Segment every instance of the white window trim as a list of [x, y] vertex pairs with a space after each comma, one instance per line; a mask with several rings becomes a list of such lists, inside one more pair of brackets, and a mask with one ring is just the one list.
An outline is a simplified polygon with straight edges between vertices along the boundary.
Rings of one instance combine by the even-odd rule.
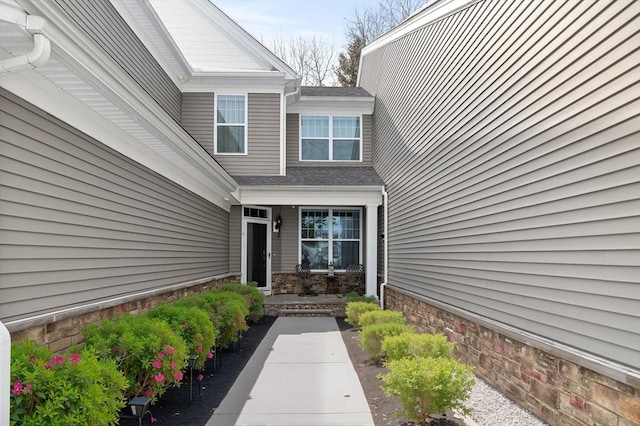
[[[248, 155], [248, 93], [236, 93], [238, 92], [230, 93], [223, 92], [219, 93], [217, 91], [214, 95], [214, 155], [237, 156]], [[217, 147], [218, 131], [217, 110], [218, 100], [218, 96], [244, 96], [245, 101], [244, 116], [244, 126], [245, 130], [244, 135], [244, 152], [236, 153], [219, 152]], [[228, 124], [237, 126], [240, 124]], [[220, 125], [224, 127], [224, 124]]]
[[[299, 114], [299, 161], [304, 162], [321, 162], [344, 163], [358, 163], [363, 161], [363, 115], [359, 114], [341, 114], [309, 113]], [[328, 139], [329, 147], [329, 159], [325, 160], [306, 160], [302, 158], [302, 120], [303, 116], [307, 116], [328, 117], [329, 121], [329, 134]], [[352, 140], [356, 138], [334, 138], [333, 133], [333, 117], [358, 117], [359, 119], [360, 134], [359, 141], [359, 160], [333, 160], [333, 141], [346, 140]]]
[[[359, 239], [338, 239], [338, 241], [359, 241], [359, 263], [363, 265], [363, 249], [364, 245], [363, 240], [363, 232], [364, 220], [363, 209], [359, 207], [341, 206], [337, 207], [317, 206], [305, 206], [298, 209], [298, 258], [297, 256], [298, 262], [302, 260], [302, 214], [303, 210], [328, 210], [330, 219], [332, 217], [335, 210], [358, 210], [360, 215]], [[329, 227], [329, 237], [327, 240], [309, 239], [305, 239], [305, 241], [328, 241], [328, 258], [333, 260], [333, 251], [332, 222], [331, 220]], [[329, 269], [313, 269], [312, 272], [327, 272]], [[346, 272], [346, 269], [337, 269], [334, 271], [342, 272]]]

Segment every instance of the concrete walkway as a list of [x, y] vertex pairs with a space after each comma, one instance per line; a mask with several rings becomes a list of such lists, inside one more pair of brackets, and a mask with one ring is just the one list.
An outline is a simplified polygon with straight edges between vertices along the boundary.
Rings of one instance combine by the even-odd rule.
[[280, 317], [274, 323], [226, 396], [207, 424], [209, 426], [251, 425], [298, 425], [342, 425], [365, 426], [374, 425], [373, 418], [357, 375], [350, 360], [335, 319], [327, 317]]

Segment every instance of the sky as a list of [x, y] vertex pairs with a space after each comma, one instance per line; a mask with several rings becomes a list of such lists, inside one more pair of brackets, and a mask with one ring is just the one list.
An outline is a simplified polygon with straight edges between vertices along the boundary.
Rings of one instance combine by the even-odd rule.
[[356, 8], [363, 10], [369, 7], [377, 7], [379, 0], [210, 0], [237, 23], [268, 48], [272, 48], [272, 40], [282, 35], [286, 41], [291, 36], [301, 35], [306, 36], [315, 34], [325, 39], [329, 44], [333, 43], [335, 52], [345, 51], [346, 42], [344, 33], [347, 21], [353, 14]]

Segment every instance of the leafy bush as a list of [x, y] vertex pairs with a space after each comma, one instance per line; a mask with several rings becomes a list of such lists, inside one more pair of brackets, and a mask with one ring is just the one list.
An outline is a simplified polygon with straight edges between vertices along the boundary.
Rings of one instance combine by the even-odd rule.
[[256, 287], [258, 283], [252, 282], [245, 285], [237, 283], [228, 283], [217, 288], [217, 290], [224, 291], [234, 292], [244, 296], [248, 303], [249, 307], [249, 313], [248, 317], [249, 321], [254, 323], [260, 320], [264, 315], [264, 294]]
[[404, 358], [387, 362], [388, 374], [380, 376], [383, 382], [383, 388], [388, 395], [397, 397], [403, 406], [403, 410], [400, 415], [412, 420], [416, 420], [425, 424], [430, 414], [442, 413], [449, 409], [457, 409], [464, 413], [470, 412], [464, 405], [464, 401], [468, 398], [475, 381], [472, 368], [458, 362], [452, 358]]
[[378, 299], [374, 296], [367, 296], [361, 295], [357, 292], [356, 291], [352, 291], [347, 293], [342, 297], [347, 298], [349, 302], [359, 301], [372, 303], [377, 304], [378, 304]]
[[55, 354], [46, 347], [32, 341], [26, 340], [12, 345], [11, 373], [10, 418], [10, 425], [38, 426], [43, 425], [114, 425], [118, 423], [118, 412], [125, 406], [124, 393], [127, 383], [125, 377], [117, 369], [113, 361], [101, 362], [90, 349], [77, 350], [69, 354]]
[[402, 324], [406, 324], [406, 319], [402, 313], [400, 312], [388, 310], [375, 310], [373, 311], [365, 312], [360, 315], [359, 320], [361, 327], [366, 327], [373, 324], [384, 323], [390, 323], [390, 322]]
[[245, 319], [249, 312], [248, 304], [245, 297], [233, 292], [221, 291], [216, 289], [199, 295], [194, 297], [185, 298], [175, 303], [179, 305], [194, 306], [200, 307], [206, 310], [210, 316], [211, 320], [218, 329], [220, 333], [220, 337], [219, 341], [220, 347], [225, 348], [240, 338], [242, 333], [248, 329]]
[[354, 301], [347, 303], [345, 310], [347, 317], [345, 321], [349, 324], [355, 327], [360, 327], [359, 319], [362, 314], [366, 312], [375, 311], [381, 310], [380, 306], [374, 303], [362, 301]]
[[435, 358], [450, 357], [453, 355], [454, 344], [441, 334], [424, 334], [409, 333], [386, 337], [382, 343], [382, 349], [386, 356], [387, 360], [396, 360], [404, 358], [427, 357]]
[[92, 348], [98, 355], [100, 359], [105, 361], [113, 360], [128, 380], [127, 398], [138, 396], [149, 396], [154, 401], [170, 386], [174, 385], [179, 386], [183, 376], [182, 371], [185, 367], [187, 354], [185, 344], [181, 337], [174, 332], [167, 323], [144, 316], [137, 316], [126, 314], [112, 320], [106, 320], [99, 326], [91, 325], [83, 331], [87, 347]]
[[382, 342], [386, 337], [398, 335], [404, 333], [414, 332], [413, 328], [408, 325], [396, 323], [380, 323], [378, 324], [373, 324], [362, 328], [359, 337], [359, 343], [362, 349], [368, 353], [375, 362], [380, 362], [384, 355], [382, 348]]
[[173, 331], [179, 334], [186, 344], [186, 349], [189, 355], [193, 354], [198, 356], [195, 366], [199, 369], [203, 367], [206, 359], [214, 357], [210, 350], [214, 345], [218, 331], [214, 326], [209, 317], [206, 311], [200, 308], [165, 304], [150, 310], [146, 315], [153, 319], [158, 319], [167, 323]]

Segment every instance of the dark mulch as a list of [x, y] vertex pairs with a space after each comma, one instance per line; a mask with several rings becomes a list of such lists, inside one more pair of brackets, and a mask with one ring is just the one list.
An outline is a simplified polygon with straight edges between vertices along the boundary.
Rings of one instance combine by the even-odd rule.
[[[193, 403], [189, 399], [189, 376], [188, 371], [180, 388], [170, 388], [150, 410], [157, 421], [156, 425], [202, 426], [206, 423], [224, 398], [251, 356], [277, 317], [265, 317], [260, 321], [252, 325], [235, 347], [228, 348], [220, 352], [222, 367], [218, 365], [214, 371], [213, 360], [207, 360], [203, 374], [205, 379], [198, 383], [196, 379], [198, 373], [194, 371], [193, 392]], [[376, 426], [412, 426], [417, 424], [408, 420], [395, 417], [392, 413], [401, 408], [400, 403], [385, 394], [381, 388], [381, 380], [376, 376], [387, 371], [382, 367], [372, 362], [368, 356], [359, 346], [357, 340], [357, 332], [341, 318], [336, 318], [351, 360], [358, 375], [373, 415]], [[454, 418], [449, 412], [446, 417], [433, 419], [429, 426], [464, 426], [464, 422]], [[138, 421], [133, 419], [121, 419], [119, 426], [131, 426], [138, 425]], [[143, 420], [144, 425], [150, 425], [150, 418], [147, 414]], [[200, 386], [200, 394], [198, 397], [198, 386]]]
[[[190, 404], [189, 393], [189, 372], [187, 371], [180, 387], [167, 390], [151, 408], [152, 416], [158, 420], [154, 425], [162, 426], [166, 425], [195, 426], [204, 426], [228, 392], [238, 376], [274, 322], [277, 317], [265, 317], [257, 323], [250, 324], [249, 329], [235, 346], [222, 350], [219, 354], [222, 367], [218, 363], [214, 372], [213, 360], [207, 360], [203, 373], [204, 378], [201, 383], [196, 380], [198, 373], [194, 370], [193, 393], [193, 402]], [[124, 426], [138, 426], [138, 421], [134, 419], [121, 419], [119, 425]], [[143, 425], [150, 425], [150, 418], [147, 414], [143, 420]], [[200, 396], [198, 396], [198, 386], [200, 386]]]

